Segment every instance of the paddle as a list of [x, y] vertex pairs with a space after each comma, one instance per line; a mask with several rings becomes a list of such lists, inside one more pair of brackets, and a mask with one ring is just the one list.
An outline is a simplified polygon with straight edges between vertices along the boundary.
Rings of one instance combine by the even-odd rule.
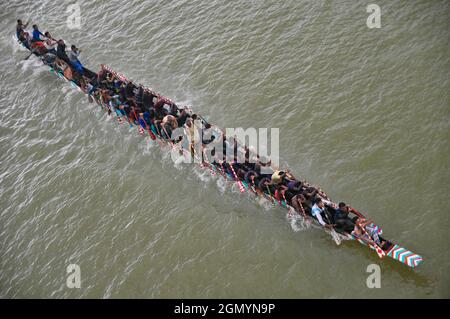
[[[372, 242], [368, 241], [367, 242], [368, 245], [374, 250], [375, 250], [379, 258], [383, 258], [385, 256], [385, 252], [372, 240]], [[364, 225], [361, 225], [357, 223], [357, 224], [364, 234], [370, 239], [372, 238], [367, 232]], [[355, 236], [355, 234], [351, 234], [357, 238], [360, 238], [357, 236]], [[360, 239], [364, 241], [362, 238]]]
[[223, 175], [225, 180], [227, 180], [227, 178], [225, 170], [223, 165], [223, 161], [220, 161], [221, 168], [222, 174]]
[[270, 197], [271, 202], [274, 203], [273, 196], [272, 198], [272, 193], [271, 192], [268, 184], [266, 184], [266, 188]]
[[210, 125], [202, 116], [197, 114], [197, 115], [205, 124], [209, 124]]
[[31, 50], [31, 53], [24, 59], [22, 60], [24, 61], [31, 57], [34, 53], [34, 50]]

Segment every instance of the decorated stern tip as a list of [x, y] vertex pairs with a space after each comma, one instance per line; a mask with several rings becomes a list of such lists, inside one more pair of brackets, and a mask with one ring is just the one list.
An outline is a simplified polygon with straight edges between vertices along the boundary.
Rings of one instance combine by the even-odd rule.
[[418, 266], [423, 262], [423, 258], [419, 255], [412, 252], [398, 245], [394, 245], [394, 246], [386, 255], [398, 261], [407, 265], [412, 268], [414, 268]]

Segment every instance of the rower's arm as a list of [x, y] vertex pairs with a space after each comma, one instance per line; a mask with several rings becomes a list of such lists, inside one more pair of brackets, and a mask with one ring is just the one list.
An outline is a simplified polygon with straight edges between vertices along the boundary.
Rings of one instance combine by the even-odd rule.
[[323, 220], [321, 214], [322, 213], [319, 213], [315, 215], [315, 216], [320, 224], [323, 226], [326, 226], [326, 224]]

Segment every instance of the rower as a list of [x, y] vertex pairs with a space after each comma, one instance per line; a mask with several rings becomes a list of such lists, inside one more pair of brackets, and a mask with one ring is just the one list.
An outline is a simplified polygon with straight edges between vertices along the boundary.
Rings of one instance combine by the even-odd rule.
[[43, 33], [39, 31], [38, 27], [36, 24], [32, 26], [33, 30], [32, 34], [33, 40], [34, 41], [42, 41], [40, 42], [45, 41], [39, 37], [41, 36], [45, 36], [44, 35]]
[[216, 136], [212, 134], [213, 132], [211, 126], [211, 124], [207, 123], [206, 123], [204, 127], [203, 129], [202, 127], [202, 143], [203, 145], [207, 145], [211, 143], [215, 140]]
[[171, 115], [167, 115], [163, 118], [162, 122], [162, 126], [166, 126], [166, 124], [169, 124], [172, 130], [177, 128], [178, 126], [177, 120], [176, 120], [175, 116]]
[[349, 233], [350, 232], [354, 229], [355, 225], [355, 224], [354, 220], [350, 219], [348, 215], [350, 211], [350, 208], [343, 202], [338, 203], [338, 208], [335, 212], [334, 217], [334, 221], [338, 228], [344, 231]]
[[325, 222], [322, 217], [322, 213], [326, 219], [328, 219], [327, 215], [326, 217], [325, 206], [323, 202], [320, 198], [318, 198], [312, 208], [312, 216], [316, 218], [321, 225], [326, 227], [330, 227], [329, 223], [325, 223]]
[[186, 109], [184, 107], [181, 111], [181, 112], [177, 119], [178, 127], [183, 127], [186, 122], [187, 118], [188, 120], [189, 115]]
[[30, 48], [31, 46], [31, 51], [37, 55], [43, 55], [47, 53], [47, 50], [43, 42], [39, 41], [34, 41], [33, 43], [32, 41]]
[[255, 180], [258, 179], [259, 175], [256, 171], [250, 170], [246, 172], [244, 176], [244, 180], [245, 180], [247, 184], [251, 185], [255, 185]]
[[[285, 176], [285, 172], [277, 170], [272, 174], [271, 179], [271, 183], [273, 186], [274, 192], [274, 196], [277, 200], [282, 201], [280, 200], [284, 198], [282, 197], [286, 197], [286, 192], [288, 188], [286, 185], [284, 185], [286, 181], [284, 180]], [[291, 198], [290, 196], [289, 201]]]
[[134, 93], [134, 96], [135, 102], [138, 108], [142, 109], [143, 105], [143, 97], [144, 91], [142, 86], [139, 86], [139, 88], [136, 88], [133, 93]]
[[46, 40], [45, 38], [44, 44], [48, 52], [51, 53], [56, 54], [56, 49], [57, 41], [54, 39], [52, 37], [49, 32], [45, 32], [44, 36], [45, 36]]
[[65, 42], [61, 39], [60, 38], [57, 42], [57, 54], [58, 58], [59, 58], [65, 62], [69, 64], [70, 64], [70, 61], [66, 53], [66, 46]]
[[30, 45], [30, 36], [28, 32], [24, 31], [20, 31], [20, 33], [18, 37], [19, 41], [28, 49], [31, 50]]
[[163, 108], [165, 102], [164, 99], [160, 98], [159, 98], [155, 104], [154, 107], [157, 118], [163, 118], [166, 114], [167, 116], [167, 111]]
[[25, 29], [28, 25], [28, 23], [24, 24], [23, 24], [22, 20], [18, 19], [17, 21], [16, 30], [16, 35], [18, 39], [22, 31], [25, 31]]
[[294, 196], [302, 193], [302, 182], [297, 180], [292, 180], [288, 182], [287, 187], [287, 192], [291, 193]]
[[153, 124], [153, 120], [155, 116], [155, 113], [153, 109], [151, 109], [148, 111], [143, 112], [143, 117], [146, 123], [152, 128]]
[[172, 116], [178, 117], [179, 113], [179, 109], [177, 105], [175, 103], [171, 102], [169, 104], [169, 114], [174, 115]]
[[[154, 104], [153, 101], [154, 95], [148, 91], [146, 90], [145, 89], [143, 96], [143, 103], [144, 109], [148, 111], [153, 108]], [[184, 126], [184, 123], [183, 124]]]
[[[133, 93], [134, 87], [134, 85], [130, 82], [129, 81], [126, 85], [125, 89], [126, 97], [127, 99], [135, 97], [134, 96], [134, 91]], [[113, 82], [113, 76], [114, 75], [110, 74], [106, 76], [106, 85], [109, 85], [112, 80]], [[109, 75], [111, 75], [111, 79], [110, 77]]]
[[80, 53], [81, 50], [76, 47], [75, 45], [71, 45], [71, 50], [69, 53], [69, 59], [71, 63], [71, 64], [74, 68], [79, 74], [83, 75], [83, 67], [81, 63], [78, 59], [78, 57]]
[[265, 192], [269, 189], [270, 191], [270, 186], [272, 185], [270, 179], [266, 177], [261, 177], [257, 185], [259, 186], [257, 186], [261, 191]]
[[277, 170], [272, 174], [271, 179], [272, 183], [277, 184], [281, 184], [283, 181], [284, 175], [285, 177], [285, 173], [286, 172]]
[[[298, 213], [304, 215], [303, 212], [307, 215], [311, 215], [311, 209], [309, 205], [307, 204], [305, 196], [302, 194], [297, 194], [299, 195], [295, 195], [291, 200], [292, 205]], [[307, 216], [302, 216], [305, 217]]]
[[364, 218], [360, 216], [355, 222], [354, 230], [350, 233], [353, 235], [369, 244], [374, 244], [381, 246], [385, 245], [385, 240], [381, 241], [377, 231], [379, 231], [378, 226], [375, 226], [372, 221]]

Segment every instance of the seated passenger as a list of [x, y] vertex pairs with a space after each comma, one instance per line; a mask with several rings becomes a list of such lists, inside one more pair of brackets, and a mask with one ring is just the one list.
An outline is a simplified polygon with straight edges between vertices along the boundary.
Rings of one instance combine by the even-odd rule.
[[355, 224], [354, 220], [350, 219], [348, 215], [350, 211], [350, 209], [345, 203], [341, 202], [338, 204], [338, 208], [335, 212], [334, 217], [334, 222], [338, 228], [346, 232], [351, 232], [354, 228]]
[[174, 116], [177, 117], [178, 117], [179, 113], [179, 109], [177, 105], [174, 103], [170, 103], [169, 106], [169, 113]]
[[294, 196], [302, 193], [302, 182], [297, 180], [292, 180], [287, 183], [288, 191], [288, 192], [292, 194]]
[[354, 229], [351, 234], [369, 244], [384, 245], [384, 241], [381, 241], [378, 234], [378, 227], [374, 225], [372, 221], [361, 217], [356, 220], [355, 224]]
[[69, 66], [64, 60], [58, 58], [56, 59], [55, 60], [55, 65], [57, 69], [59, 69], [68, 80], [72, 80], [73, 76], [71, 68]]
[[32, 41], [30, 48], [31, 46], [31, 51], [40, 56], [45, 54], [47, 53], [47, 49], [45, 47], [44, 43], [39, 41], [34, 41], [33, 43]]
[[40, 38], [40, 36], [44, 36], [44, 34], [42, 34], [39, 30], [37, 25], [34, 25], [32, 26], [33, 30], [32, 35], [33, 41], [38, 41], [43, 42], [44, 40]]
[[178, 118], [177, 119], [178, 127], [183, 127], [186, 122], [187, 118], [188, 120], [189, 115], [186, 109], [182, 109], [182, 110]]
[[154, 95], [146, 90], [143, 95], [143, 106], [145, 110], [149, 111], [154, 105], [153, 101]]
[[255, 186], [255, 180], [258, 179], [259, 176], [257, 172], [250, 170], [252, 171], [247, 171], [245, 175], [244, 176], [244, 180], [245, 180], [247, 184]]
[[71, 50], [69, 53], [69, 59], [71, 63], [71, 64], [74, 68], [79, 74], [83, 75], [83, 67], [81, 63], [78, 59], [78, 57], [80, 53], [81, 50], [76, 47], [75, 45], [71, 45]]
[[63, 40], [61, 39], [59, 39], [57, 43], [57, 54], [58, 58], [59, 58], [65, 62], [69, 64], [70, 64], [70, 61], [67, 55], [66, 50], [66, 46]]
[[277, 170], [272, 174], [271, 179], [272, 183], [277, 184], [282, 184], [285, 176], [285, 173], [286, 172]]
[[270, 179], [266, 177], [262, 177], [259, 181], [258, 183], [258, 187], [261, 191], [265, 192], [269, 189], [270, 191], [271, 181]]
[[[115, 80], [114, 83], [114, 93], [120, 96], [122, 91], [122, 81], [118, 80]], [[124, 100], [126, 99], [121, 99]]]
[[169, 124], [171, 128], [171, 130], [175, 129], [179, 126], [178, 125], [176, 118], [172, 115], [167, 115], [163, 118], [162, 123], [162, 125], [165, 126], [167, 124]]
[[324, 220], [324, 219], [328, 219], [328, 218], [325, 211], [325, 206], [321, 199], [319, 198], [318, 198], [312, 208], [311, 212], [313, 217], [315, 217], [322, 226], [329, 227], [330, 225], [329, 220], [327, 224]]
[[30, 45], [30, 36], [28, 32], [22, 31], [21, 31], [18, 37], [19, 42], [23, 44], [27, 49], [31, 50]]
[[302, 190], [302, 194], [305, 196], [306, 200], [306, 204], [310, 207], [312, 207], [314, 200], [316, 199], [317, 191], [315, 188], [310, 186], [310, 187], [305, 188]]
[[311, 211], [310, 207], [306, 204], [306, 198], [301, 194], [297, 194], [299, 195], [295, 195], [291, 200], [291, 203], [293, 207], [294, 207], [296, 211], [305, 217], [307, 217], [304, 215], [311, 215]]
[[18, 19], [17, 21], [16, 30], [16, 35], [19, 40], [19, 37], [21, 33], [21, 32], [25, 32], [25, 30], [28, 25], [28, 23], [24, 24], [23, 24], [22, 20]]
[[106, 70], [102, 68], [97, 74], [96, 80], [96, 84], [98, 88], [106, 88], [105, 81], [106, 83]]
[[134, 99], [136, 104], [138, 108], [142, 108], [143, 104], [143, 97], [144, 91], [142, 86], [139, 86], [139, 87], [135, 89], [133, 93], [134, 93]]
[[158, 99], [154, 106], [156, 117], [162, 119], [167, 113], [163, 106], [164, 106], [165, 101], [164, 100], [160, 98], [161, 99]]
[[203, 145], [207, 145], [211, 143], [215, 140], [216, 136], [212, 134], [213, 132], [210, 124], [208, 122], [203, 129], [202, 127], [202, 143]]
[[[133, 89], [134, 91], [134, 85], [130, 82], [129, 81], [126, 85], [125, 91], [127, 99], [134, 98], [134, 94]], [[107, 77], [106, 80], [108, 84], [112, 80]]]
[[51, 53], [55, 54], [57, 53], [56, 49], [57, 41], [51, 37], [50, 33], [49, 32], [45, 32], [45, 38], [44, 44], [48, 52]]

